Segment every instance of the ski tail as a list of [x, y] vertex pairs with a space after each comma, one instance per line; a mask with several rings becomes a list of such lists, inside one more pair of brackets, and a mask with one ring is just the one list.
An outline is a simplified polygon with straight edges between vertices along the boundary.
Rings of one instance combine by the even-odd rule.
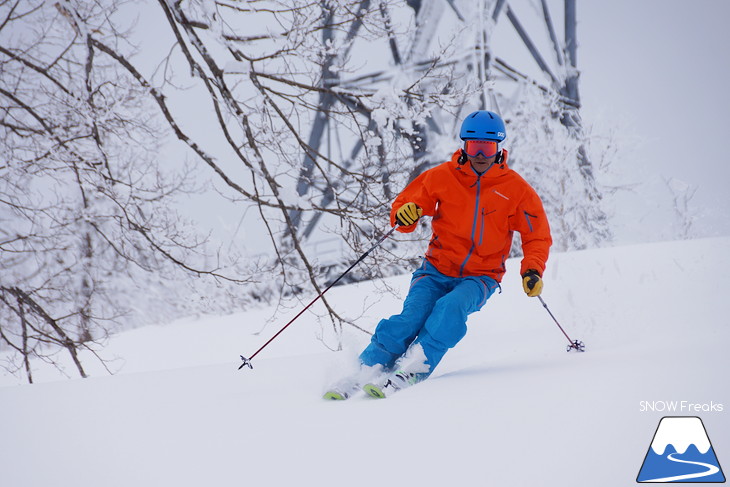
[[346, 400], [360, 393], [363, 389], [363, 384], [373, 382], [379, 381], [383, 375], [382, 365], [370, 366], [361, 365], [358, 371], [353, 375], [341, 380], [326, 391], [322, 398], [326, 400]]
[[383, 387], [375, 384], [369, 383], [362, 388], [369, 396], [380, 399], [387, 397], [383, 391]]
[[328, 400], [347, 400], [351, 396], [347, 392], [335, 390], [330, 390], [323, 395], [323, 399]]
[[350, 380], [342, 381], [329, 389], [323, 394], [323, 399], [328, 400], [346, 400], [358, 393], [361, 389], [361, 383], [353, 379]]
[[362, 387], [369, 396], [380, 399], [388, 397], [398, 391], [416, 384], [424, 379], [426, 375], [399, 370], [389, 376], [381, 383], [369, 383]]

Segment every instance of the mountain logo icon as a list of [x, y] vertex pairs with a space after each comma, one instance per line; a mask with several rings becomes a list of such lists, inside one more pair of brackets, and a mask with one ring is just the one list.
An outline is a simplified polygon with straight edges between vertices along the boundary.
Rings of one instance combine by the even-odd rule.
[[636, 481], [642, 483], [667, 483], [671, 482], [696, 483], [722, 483], [726, 480], [703, 423], [699, 417], [663, 417], [660, 421], [648, 450]]

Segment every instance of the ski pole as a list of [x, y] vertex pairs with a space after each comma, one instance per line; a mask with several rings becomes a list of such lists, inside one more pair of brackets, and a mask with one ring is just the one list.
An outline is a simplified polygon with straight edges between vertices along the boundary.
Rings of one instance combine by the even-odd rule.
[[335, 285], [358, 264], [365, 259], [368, 255], [382, 244], [395, 230], [398, 226], [394, 226], [386, 233], [368, 250], [363, 254], [346, 270], [321, 292], [295, 316], [253, 354], [248, 359], [242, 355], [240, 357], [243, 363], [239, 366], [239, 370], [246, 366], [252, 369], [251, 360], [255, 357], [274, 340], [288, 327], [296, 320], [331, 288]]
[[556, 324], [561, 331], [568, 340], [570, 344], [567, 348], [566, 351], [570, 352], [571, 349], [575, 349], [576, 351], [585, 352], [585, 345], [582, 341], [576, 340], [571, 340], [571, 339], [557, 320], [546, 304], [542, 297], [538, 295], [538, 297], [543, 306]]

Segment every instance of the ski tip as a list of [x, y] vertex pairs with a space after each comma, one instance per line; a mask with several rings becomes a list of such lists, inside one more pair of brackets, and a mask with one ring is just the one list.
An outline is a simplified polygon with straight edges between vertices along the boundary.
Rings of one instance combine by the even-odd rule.
[[337, 391], [328, 391], [323, 395], [323, 399], [328, 400], [345, 400], [349, 398], [349, 395], [345, 393]]
[[374, 384], [366, 384], [363, 389], [369, 396], [380, 399], [387, 397], [383, 392], [381, 387]]

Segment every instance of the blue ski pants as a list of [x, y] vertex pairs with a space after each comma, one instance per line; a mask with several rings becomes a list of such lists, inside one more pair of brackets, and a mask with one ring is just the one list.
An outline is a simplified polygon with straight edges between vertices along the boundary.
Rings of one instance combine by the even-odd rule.
[[467, 329], [466, 323], [468, 315], [480, 310], [499, 285], [495, 280], [487, 276], [449, 277], [439, 272], [431, 263], [424, 259], [423, 263], [413, 274], [410, 289], [404, 302], [402, 312], [379, 322], [370, 343], [360, 355], [360, 361], [365, 365], [371, 366], [380, 364], [387, 369], [393, 368], [397, 359], [403, 355], [412, 344], [420, 344], [426, 357], [426, 363], [429, 367], [426, 376], [430, 375], [441, 360], [448, 349], [452, 348], [465, 336]]

